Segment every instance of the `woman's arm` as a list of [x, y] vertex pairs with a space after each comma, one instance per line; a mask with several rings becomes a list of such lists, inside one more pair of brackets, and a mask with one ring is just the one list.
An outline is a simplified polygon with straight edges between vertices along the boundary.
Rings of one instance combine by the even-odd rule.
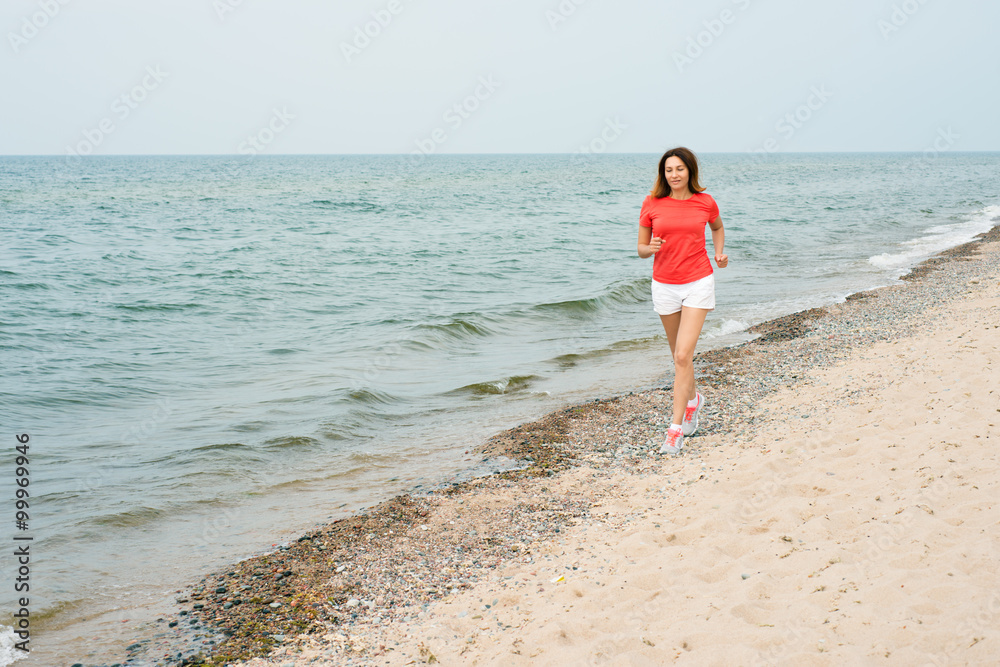
[[725, 268], [728, 263], [728, 256], [724, 254], [725, 234], [721, 216], [717, 216], [714, 220], [709, 223], [712, 234], [712, 239], [715, 252], [715, 259], [719, 268]]
[[645, 227], [640, 225], [638, 238], [637, 253], [640, 258], [648, 258], [657, 252], [662, 244], [662, 239], [658, 237], [651, 239], [652, 231], [652, 227]]

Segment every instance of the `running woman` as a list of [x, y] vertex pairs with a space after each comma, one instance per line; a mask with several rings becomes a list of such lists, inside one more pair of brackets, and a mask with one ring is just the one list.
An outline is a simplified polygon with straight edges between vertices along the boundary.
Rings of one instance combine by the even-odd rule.
[[720, 268], [728, 266], [728, 257], [724, 252], [724, 229], [717, 204], [699, 183], [697, 159], [693, 152], [682, 146], [667, 151], [660, 159], [655, 187], [642, 203], [637, 251], [640, 258], [654, 257], [651, 291], [654, 310], [659, 314], [672, 353], [675, 370], [673, 406], [673, 419], [659, 453], [679, 454], [685, 436], [693, 435], [698, 426], [698, 415], [705, 402], [703, 395], [696, 391], [693, 363], [695, 348], [707, 314], [715, 308], [714, 273], [706, 251], [705, 224], [710, 225], [716, 265]]

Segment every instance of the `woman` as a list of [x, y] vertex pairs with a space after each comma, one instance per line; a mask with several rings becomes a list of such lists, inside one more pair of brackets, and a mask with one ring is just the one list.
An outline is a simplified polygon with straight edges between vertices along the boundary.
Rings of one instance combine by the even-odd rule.
[[694, 433], [698, 425], [698, 415], [704, 404], [704, 397], [696, 391], [693, 364], [694, 351], [707, 314], [715, 308], [714, 273], [705, 248], [705, 223], [711, 227], [716, 265], [720, 268], [728, 266], [728, 258], [724, 251], [724, 229], [716, 202], [699, 183], [697, 158], [688, 148], [680, 147], [669, 150], [661, 157], [655, 186], [641, 206], [637, 254], [644, 259], [654, 254], [652, 293], [654, 309], [660, 316], [673, 357], [675, 369], [673, 405], [673, 419], [659, 453], [677, 454], [681, 449], [684, 437]]

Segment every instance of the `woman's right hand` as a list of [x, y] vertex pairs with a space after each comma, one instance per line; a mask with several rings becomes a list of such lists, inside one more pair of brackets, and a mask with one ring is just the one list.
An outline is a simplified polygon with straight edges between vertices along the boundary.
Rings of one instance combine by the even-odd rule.
[[659, 237], [653, 237], [648, 245], [652, 253], [655, 254], [660, 248], [663, 242], [663, 239]]

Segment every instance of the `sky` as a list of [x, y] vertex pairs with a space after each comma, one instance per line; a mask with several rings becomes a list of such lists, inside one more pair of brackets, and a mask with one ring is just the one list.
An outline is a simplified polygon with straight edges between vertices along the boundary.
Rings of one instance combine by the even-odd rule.
[[701, 2], [666, 0], [337, 0], [4, 0], [0, 6], [0, 91], [0, 155], [470, 153], [655, 153], [679, 144], [700, 152], [787, 151], [1000, 151], [1000, 41], [996, 37], [1000, 6], [995, 0], [712, 0]]

